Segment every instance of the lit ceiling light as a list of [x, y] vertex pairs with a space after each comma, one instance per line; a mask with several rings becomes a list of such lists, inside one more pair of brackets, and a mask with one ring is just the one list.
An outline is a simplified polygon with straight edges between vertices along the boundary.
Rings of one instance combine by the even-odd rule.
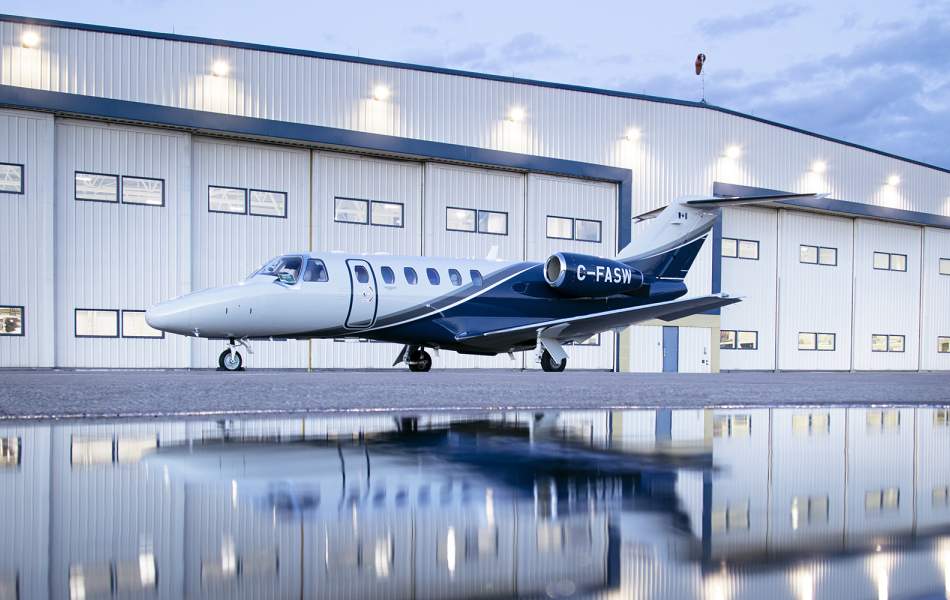
[[736, 159], [740, 157], [742, 153], [741, 147], [737, 145], [733, 145], [726, 148], [725, 152], [725, 156], [730, 159]]
[[632, 127], [627, 130], [624, 137], [628, 141], [634, 142], [640, 139], [641, 135], [641, 130], [635, 127]]
[[897, 186], [901, 183], [901, 178], [897, 175], [890, 175], [887, 180], [887, 184], [890, 186]]
[[515, 122], [520, 122], [524, 120], [526, 116], [526, 113], [524, 108], [517, 106], [511, 108], [508, 114], [508, 120]]
[[212, 75], [219, 77], [226, 77], [229, 73], [230, 69], [229, 65], [226, 61], [222, 60], [218, 60], [213, 63], [212, 68]]
[[26, 48], [37, 48], [40, 43], [40, 37], [38, 33], [34, 31], [25, 31], [21, 36], [21, 45]]
[[374, 87], [372, 93], [374, 99], [378, 101], [384, 101], [388, 99], [391, 95], [391, 90], [386, 86], [381, 84]]
[[816, 160], [818, 161], [813, 162], [811, 166], [811, 171], [817, 174], [821, 174], [826, 172], [827, 168], [826, 162], [821, 160]]

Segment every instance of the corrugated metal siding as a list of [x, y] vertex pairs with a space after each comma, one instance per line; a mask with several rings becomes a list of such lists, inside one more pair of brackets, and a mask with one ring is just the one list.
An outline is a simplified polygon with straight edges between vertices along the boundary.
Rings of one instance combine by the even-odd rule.
[[720, 369], [725, 370], [743, 369], [756, 370], [774, 370], [775, 360], [777, 226], [777, 212], [771, 209], [755, 208], [735, 208], [725, 210], [723, 216], [723, 237], [759, 241], [759, 260], [732, 258], [722, 258], [722, 290], [730, 295], [743, 297], [742, 303], [722, 308], [721, 329], [728, 330], [758, 331], [758, 350], [723, 349], [720, 354]]
[[923, 228], [923, 244], [924, 252], [921, 267], [922, 286], [921, 291], [921, 311], [920, 368], [924, 370], [950, 370], [950, 353], [937, 353], [937, 336], [950, 337], [950, 275], [941, 275], [939, 269], [940, 258], [950, 259], [950, 231], [932, 228]]
[[[851, 361], [852, 263], [853, 220], [784, 210], [779, 212], [779, 350], [779, 368], [783, 370], [809, 369], [814, 370], [849, 370]], [[835, 351], [802, 351], [798, 349], [798, 332], [835, 333]], [[800, 258], [801, 244], [837, 249], [837, 266], [801, 263]]]
[[[526, 256], [528, 260], [543, 262], [550, 255], [558, 251], [574, 252], [598, 256], [612, 257], [616, 254], [617, 206], [618, 190], [615, 184], [532, 174], [528, 174], [527, 183], [526, 242]], [[554, 216], [601, 221], [601, 243], [546, 238], [546, 221], [549, 215]], [[614, 362], [615, 334], [611, 331], [601, 333], [599, 346], [575, 346], [568, 348], [570, 368], [612, 369]], [[526, 367], [541, 368], [532, 360], [526, 360]]]
[[23, 165], [23, 194], [0, 193], [0, 256], [3, 262], [3, 275], [0, 279], [0, 305], [24, 306], [25, 336], [0, 336], [0, 367], [54, 366], [53, 346], [54, 332], [53, 289], [54, 258], [53, 253], [53, 201], [54, 129], [52, 116], [16, 111], [0, 110], [0, 162]]
[[[858, 370], [918, 370], [921, 246], [922, 228], [858, 219], [855, 223], [854, 262], [854, 318], [853, 369]], [[873, 269], [873, 255], [874, 251], [903, 254], [907, 256], [907, 272]], [[905, 352], [871, 352], [872, 334], [905, 335]]]
[[[180, 336], [168, 336], [164, 339], [78, 338], [74, 335], [74, 309], [143, 310], [160, 301], [189, 291], [190, 274], [190, 139], [189, 135], [82, 121], [56, 121], [56, 302], [57, 330], [56, 366], [77, 367], [115, 367], [188, 366], [188, 341]], [[164, 179], [165, 207], [106, 202], [76, 201], [74, 193], [75, 171]]]
[[[386, 253], [396, 255], [419, 255], [422, 250], [422, 221], [423, 215], [422, 192], [422, 162], [380, 160], [336, 153], [313, 152], [313, 200], [312, 248], [319, 251], [343, 251], [361, 253]], [[342, 343], [329, 340], [313, 340], [311, 358], [313, 368], [390, 368], [401, 347], [393, 344], [348, 342]], [[343, 197], [374, 201], [402, 203], [404, 227], [399, 228], [334, 222], [335, 197]]]
[[[192, 238], [195, 251], [192, 257], [194, 290], [240, 282], [268, 259], [287, 252], [308, 249], [310, 214], [310, 151], [246, 143], [195, 138], [193, 146], [192, 218]], [[280, 191], [287, 193], [287, 218], [215, 213], [208, 211], [208, 185]], [[251, 345], [255, 351], [252, 364], [257, 367], [306, 368], [308, 358], [308, 344], [303, 341], [259, 342]], [[216, 366], [218, 355], [225, 347], [221, 341], [193, 339], [192, 367], [205, 368]]]
[[678, 371], [684, 373], [709, 373], [711, 369], [711, 353], [710, 349], [711, 337], [710, 329], [697, 327], [679, 327], [678, 358]]
[[[525, 256], [525, 226], [526, 176], [518, 173], [428, 163], [425, 167], [424, 178], [423, 255], [468, 258], [485, 258], [493, 248], [497, 246], [497, 258], [505, 260], [522, 260]], [[454, 207], [507, 212], [508, 235], [498, 235], [446, 230], [446, 211], [446, 207]], [[520, 368], [533, 358], [519, 356], [513, 361], [505, 354], [493, 357], [465, 356], [447, 352], [434, 362], [435, 366], [452, 367], [473, 367]]]
[[628, 329], [631, 340], [631, 344], [628, 370], [634, 372], [662, 372], [663, 358], [662, 326], [650, 326], [634, 325]]

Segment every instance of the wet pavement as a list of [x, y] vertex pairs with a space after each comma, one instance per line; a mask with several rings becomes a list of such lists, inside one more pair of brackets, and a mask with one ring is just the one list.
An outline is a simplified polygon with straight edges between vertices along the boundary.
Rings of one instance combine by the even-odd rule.
[[488, 410], [130, 419], [0, 420], [0, 598], [495, 598], [499, 597], [692, 598], [943, 598], [950, 594], [950, 405], [809, 406], [709, 408], [670, 407], [617, 410]]

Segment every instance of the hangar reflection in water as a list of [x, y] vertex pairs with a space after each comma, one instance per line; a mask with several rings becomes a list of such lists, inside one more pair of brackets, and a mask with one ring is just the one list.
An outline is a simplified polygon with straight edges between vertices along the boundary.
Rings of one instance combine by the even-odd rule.
[[580, 412], [286, 417], [277, 419], [197, 420], [0, 425], [0, 598], [222, 597], [329, 598], [351, 597], [446, 598], [584, 595], [608, 598], [786, 598], [950, 595], [950, 431], [947, 408], [895, 407], [592, 411]]

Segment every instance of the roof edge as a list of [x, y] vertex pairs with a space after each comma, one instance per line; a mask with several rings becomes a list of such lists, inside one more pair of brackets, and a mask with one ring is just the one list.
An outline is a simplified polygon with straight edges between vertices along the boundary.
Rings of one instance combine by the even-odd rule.
[[7, 22], [147, 38], [283, 54], [415, 71], [577, 92], [710, 110], [780, 128], [790, 131], [945, 173], [950, 173], [950, 169], [844, 140], [731, 109], [699, 101], [684, 100], [644, 94], [539, 80], [393, 61], [254, 43], [133, 29], [7, 14], [0, 14], [0, 22]]

